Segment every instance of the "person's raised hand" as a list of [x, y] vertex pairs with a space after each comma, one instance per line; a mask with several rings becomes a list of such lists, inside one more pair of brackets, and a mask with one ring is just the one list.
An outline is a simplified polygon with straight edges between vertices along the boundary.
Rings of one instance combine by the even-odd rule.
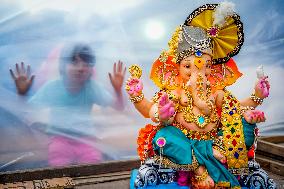
[[113, 68], [113, 74], [109, 73], [109, 78], [114, 89], [116, 93], [121, 93], [121, 88], [122, 88], [125, 75], [126, 71], [126, 67], [124, 66], [122, 61], [119, 60], [117, 63], [114, 63]]
[[15, 82], [16, 87], [19, 94], [24, 95], [27, 93], [31, 86], [35, 77], [35, 75], [31, 75], [31, 70], [30, 65], [26, 66], [25, 65], [22, 61], [20, 65], [18, 64], [15, 65], [15, 70], [10, 69], [10, 72], [11, 76]]

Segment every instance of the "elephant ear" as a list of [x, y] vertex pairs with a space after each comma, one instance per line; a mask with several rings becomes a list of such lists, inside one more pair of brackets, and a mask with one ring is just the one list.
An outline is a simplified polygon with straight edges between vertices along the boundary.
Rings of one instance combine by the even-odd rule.
[[154, 84], [162, 90], [173, 90], [179, 87], [180, 81], [179, 83], [178, 70], [178, 66], [175, 62], [173, 58], [173, 56], [170, 56], [166, 51], [162, 52], [159, 58], [153, 63], [150, 75], [150, 79], [154, 82]]
[[239, 71], [237, 66], [234, 60], [231, 58], [229, 61], [224, 64], [222, 64], [212, 65], [211, 72], [211, 73], [208, 78], [209, 82], [210, 80], [212, 90], [222, 90], [226, 87], [231, 85], [236, 82], [236, 80], [242, 76], [242, 73]]

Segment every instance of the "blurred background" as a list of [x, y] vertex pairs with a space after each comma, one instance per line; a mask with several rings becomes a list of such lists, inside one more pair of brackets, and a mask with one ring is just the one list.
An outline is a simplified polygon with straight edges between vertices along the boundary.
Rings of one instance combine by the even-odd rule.
[[[32, 107], [28, 100], [42, 87], [50, 81], [59, 79], [60, 53], [65, 45], [74, 42], [87, 43], [93, 50], [96, 60], [92, 78], [102, 85], [108, 92], [113, 93], [108, 74], [113, 68], [113, 63], [121, 59], [127, 67], [133, 64], [139, 64], [143, 69], [144, 92], [146, 97], [151, 98], [157, 90], [149, 78], [149, 74], [152, 63], [159, 55], [162, 50], [167, 48], [167, 43], [176, 27], [184, 22], [185, 18], [196, 8], [206, 3], [217, 3], [221, 1], [189, 0], [122, 0], [118, 1], [112, 0], [83, 0], [79, 1], [73, 0], [66, 1], [60, 0], [2, 0], [0, 8], [0, 151], [0, 171], [45, 167], [52, 166], [48, 160], [50, 156], [48, 147], [50, 143], [50, 135], [48, 131], [53, 130], [57, 135], [61, 135], [73, 140], [82, 142], [96, 148], [102, 155], [96, 163], [104, 161], [136, 158], [136, 139], [139, 129], [151, 121], [142, 118], [127, 99], [124, 93], [126, 106], [125, 111], [116, 111], [110, 107], [92, 106], [91, 114], [66, 107], [62, 107], [54, 113], [53, 109], [47, 108]], [[243, 75], [234, 85], [229, 88], [239, 99], [247, 97], [253, 92], [253, 88], [256, 81], [256, 69], [259, 65], [263, 65], [265, 74], [269, 76], [271, 87], [270, 95], [259, 109], [263, 110], [266, 115], [266, 122], [259, 125], [261, 135], [284, 135], [284, 79], [284, 2], [280, 0], [250, 0], [233, 1], [244, 25], [245, 41], [241, 51], [234, 59]], [[35, 78], [32, 87], [25, 96], [17, 95], [15, 84], [9, 73], [10, 68], [15, 69], [15, 63], [21, 62], [30, 65]], [[67, 164], [82, 164], [86, 162], [74, 161]], [[68, 128], [66, 132], [57, 128]], [[77, 152], [67, 156], [76, 156]], [[55, 113], [58, 117], [50, 116]], [[51, 121], [55, 126], [51, 128]]]

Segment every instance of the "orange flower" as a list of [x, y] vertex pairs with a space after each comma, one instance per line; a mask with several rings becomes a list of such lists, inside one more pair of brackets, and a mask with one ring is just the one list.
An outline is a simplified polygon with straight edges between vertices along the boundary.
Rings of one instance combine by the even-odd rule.
[[[147, 124], [145, 127], [140, 129], [138, 138], [137, 139], [138, 148], [137, 149], [138, 154], [141, 160], [144, 161], [145, 159], [145, 158], [150, 157], [154, 155], [154, 149], [153, 151], [152, 141], [157, 131], [156, 132], [156, 127], [150, 124]], [[146, 154], [147, 156], [145, 157], [145, 152], [149, 152]]]

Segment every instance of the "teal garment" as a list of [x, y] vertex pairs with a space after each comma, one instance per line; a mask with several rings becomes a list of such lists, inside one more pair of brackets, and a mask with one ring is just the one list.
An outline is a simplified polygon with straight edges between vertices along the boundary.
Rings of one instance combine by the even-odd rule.
[[[50, 81], [40, 88], [38, 92], [33, 96], [29, 99], [29, 103], [34, 106], [43, 109], [47, 108], [50, 109], [50, 113], [48, 115], [48, 123], [45, 131], [51, 135], [62, 135], [70, 137], [92, 136], [97, 133], [94, 125], [98, 125], [101, 123], [95, 123], [90, 113], [94, 104], [105, 107], [114, 104], [114, 99], [112, 95], [102, 86], [94, 80], [88, 80], [79, 92], [75, 94], [70, 93], [66, 88], [62, 79], [58, 80]], [[97, 112], [93, 112], [94, 115]]]
[[248, 123], [244, 118], [242, 119], [243, 129], [245, 139], [245, 143], [248, 150], [251, 146], [252, 146], [255, 138], [254, 131], [256, 127], [256, 124], [252, 124]]
[[173, 126], [168, 126], [159, 130], [156, 134], [152, 142], [153, 142], [154, 146], [154, 150], [159, 153], [160, 149], [157, 145], [156, 142], [158, 138], [162, 137], [166, 139], [166, 143], [163, 149], [163, 155], [165, 156], [175, 163], [180, 164], [192, 164], [192, 149], [200, 165], [204, 165], [207, 169], [210, 176], [211, 176], [215, 183], [222, 182], [230, 182], [232, 187], [239, 186], [239, 183], [235, 176], [230, 173], [213, 155], [212, 144], [213, 142], [210, 140], [193, 140], [188, 138], [183, 134], [181, 130]]
[[66, 88], [62, 79], [50, 81], [43, 86], [29, 99], [29, 103], [35, 105], [39, 106], [56, 107], [74, 107], [79, 108], [83, 110], [90, 111], [94, 103], [101, 106], [110, 106], [113, 102], [113, 98], [111, 94], [102, 86], [94, 80], [88, 80], [79, 92], [75, 94], [71, 94]]

